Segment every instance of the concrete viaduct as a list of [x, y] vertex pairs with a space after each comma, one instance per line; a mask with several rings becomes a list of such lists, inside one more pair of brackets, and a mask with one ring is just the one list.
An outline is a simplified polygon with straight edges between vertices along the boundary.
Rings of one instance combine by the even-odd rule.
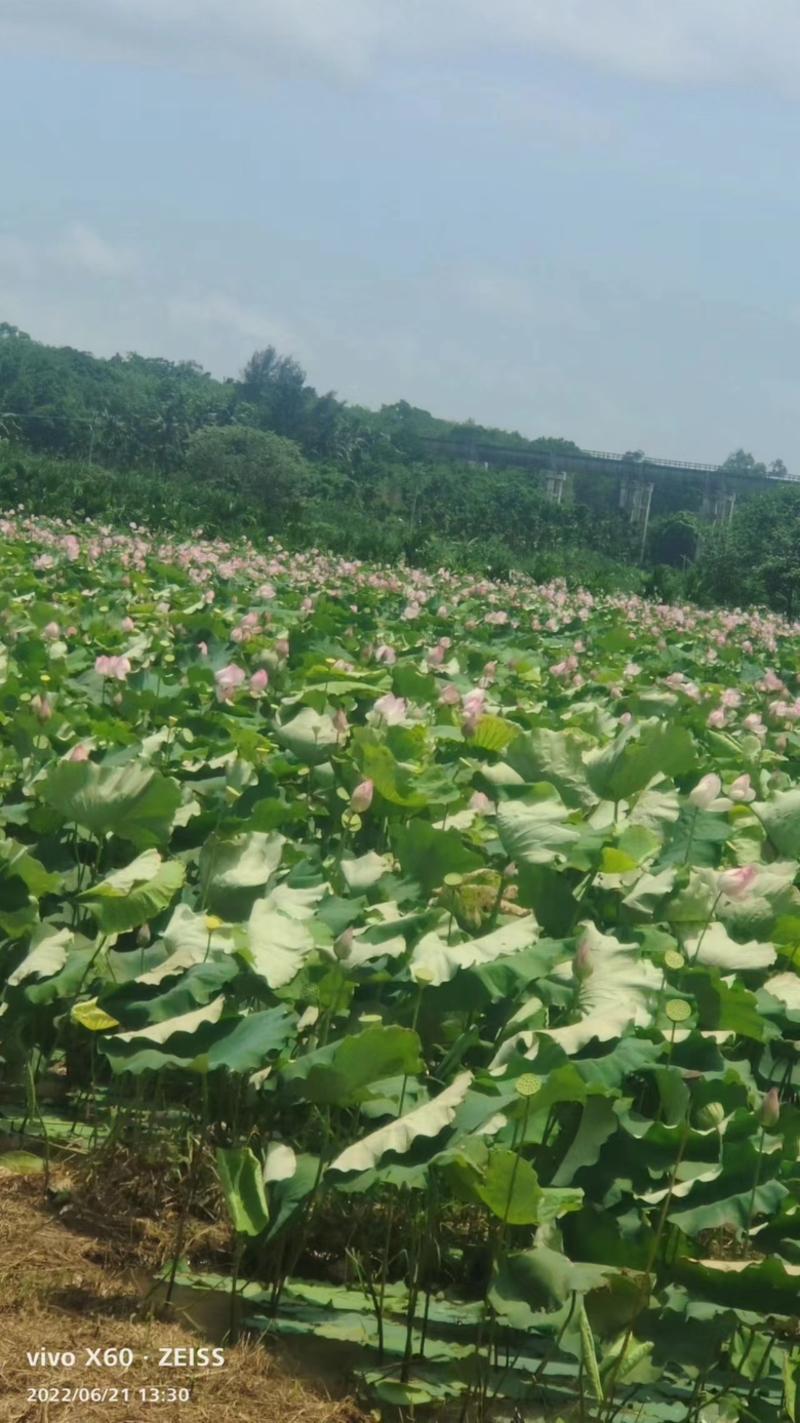
[[574, 485], [576, 476], [596, 475], [610, 476], [618, 482], [618, 508], [626, 512], [644, 547], [654, 494], [665, 482], [674, 484], [676, 475], [690, 480], [696, 495], [701, 490], [700, 516], [706, 522], [717, 525], [730, 523], [738, 496], [753, 493], [763, 493], [767, 487], [800, 483], [800, 477], [788, 474], [763, 476], [734, 472], [717, 465], [590, 451], [565, 453], [498, 445], [467, 440], [445, 440], [424, 436], [420, 441], [427, 455], [489, 468], [525, 468], [537, 476], [548, 496], [559, 504]]

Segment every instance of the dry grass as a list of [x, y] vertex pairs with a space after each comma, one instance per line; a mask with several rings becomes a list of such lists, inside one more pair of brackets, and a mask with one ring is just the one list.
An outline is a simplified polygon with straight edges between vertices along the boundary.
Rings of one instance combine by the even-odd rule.
[[[247, 1340], [227, 1349], [224, 1369], [166, 1369], [157, 1367], [158, 1351], [161, 1346], [197, 1346], [205, 1341], [180, 1322], [142, 1319], [139, 1293], [130, 1276], [120, 1275], [113, 1234], [102, 1240], [82, 1229], [71, 1229], [47, 1207], [40, 1179], [0, 1178], [0, 1423], [140, 1423], [152, 1417], [160, 1423], [308, 1423], [359, 1423], [363, 1416], [348, 1399], [332, 1400], [320, 1385], [301, 1381], [285, 1357]], [[31, 1367], [26, 1360], [27, 1350], [75, 1350], [80, 1364], [87, 1348], [132, 1348], [136, 1359], [130, 1369]], [[32, 1388], [104, 1386], [132, 1390], [130, 1402], [28, 1402], [27, 1391]], [[154, 1384], [191, 1387], [191, 1402], [150, 1404], [137, 1399], [133, 1390]]]

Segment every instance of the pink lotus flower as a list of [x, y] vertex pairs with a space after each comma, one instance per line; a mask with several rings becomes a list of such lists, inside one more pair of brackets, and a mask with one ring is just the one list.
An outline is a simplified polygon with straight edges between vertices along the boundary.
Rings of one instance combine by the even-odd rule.
[[719, 707], [711, 711], [707, 719], [707, 726], [712, 729], [722, 729], [726, 724], [726, 713], [724, 707]]
[[494, 814], [496, 809], [494, 802], [484, 793], [480, 791], [475, 791], [472, 796], [469, 804], [471, 809], [477, 813], [483, 815], [487, 815]]
[[349, 722], [345, 711], [341, 708], [337, 708], [333, 716], [333, 723], [336, 730], [339, 735], [345, 735], [349, 729]]
[[717, 887], [719, 893], [732, 900], [741, 900], [747, 896], [758, 874], [758, 868], [754, 865], [748, 865], [722, 871], [718, 876]]
[[480, 688], [475, 688], [466, 695], [463, 701], [463, 708], [464, 718], [462, 726], [465, 735], [472, 736], [475, 732], [479, 721], [484, 714], [486, 702], [486, 692]]
[[126, 616], [121, 623], [121, 629], [126, 633], [132, 633], [135, 629], [135, 624], [133, 620], [130, 616]]
[[690, 793], [688, 798], [690, 803], [695, 809], [714, 811], [727, 810], [731, 803], [727, 798], [720, 796], [722, 785], [720, 777], [715, 773], [709, 773], [701, 779]]
[[739, 802], [748, 803], [754, 800], [756, 795], [756, 791], [752, 786], [749, 773], [745, 773], [739, 777], [732, 783], [728, 789], [728, 794], [732, 801]]
[[442, 705], [449, 706], [455, 706], [461, 703], [461, 695], [456, 685], [451, 683], [445, 685], [440, 694], [439, 701]]
[[89, 760], [89, 751], [87, 747], [81, 743], [72, 748], [67, 759], [74, 762], [83, 762]]
[[373, 781], [367, 778], [356, 786], [350, 797], [350, 806], [352, 811], [358, 814], [364, 814], [370, 807], [373, 799], [374, 787]]
[[288, 638], [277, 638], [275, 644], [275, 651], [278, 656], [282, 658], [287, 658], [290, 650]]
[[375, 660], [379, 663], [386, 665], [393, 665], [396, 661], [396, 653], [393, 647], [387, 644], [382, 644], [376, 649], [375, 656]]
[[197, 648], [203, 658], [204, 657], [208, 656], [208, 646], [205, 641], [201, 641], [197, 643]]
[[260, 668], [253, 673], [250, 679], [250, 690], [253, 695], [260, 696], [265, 690], [269, 681], [268, 673], [265, 668]]
[[131, 670], [131, 664], [127, 656], [107, 656], [103, 655], [96, 658], [95, 665], [95, 671], [103, 678], [121, 681], [125, 681]]
[[59, 624], [54, 621], [50, 621], [43, 629], [43, 635], [46, 640], [51, 641], [58, 639], [60, 632]]
[[398, 697], [391, 693], [388, 693], [374, 702], [374, 710], [380, 720], [388, 726], [397, 725], [403, 722], [406, 716], [407, 706], [405, 699]]
[[245, 681], [245, 673], [243, 669], [235, 664], [230, 664], [216, 673], [215, 680], [218, 700], [222, 702], [232, 702], [236, 689]]

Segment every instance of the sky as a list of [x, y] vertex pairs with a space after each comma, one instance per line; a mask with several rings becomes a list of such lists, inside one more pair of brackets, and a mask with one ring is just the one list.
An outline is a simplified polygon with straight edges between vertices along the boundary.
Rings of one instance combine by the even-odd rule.
[[0, 315], [40, 340], [109, 355], [119, 350], [198, 361], [216, 375], [236, 375], [254, 349], [270, 344], [300, 360], [316, 388], [373, 408], [402, 398], [442, 416], [577, 440], [583, 447], [716, 462], [739, 446], [800, 471], [800, 6], [792, 0], [228, 0], [3, 0], [0, 9], [0, 121], [4, 138], [0, 215]]

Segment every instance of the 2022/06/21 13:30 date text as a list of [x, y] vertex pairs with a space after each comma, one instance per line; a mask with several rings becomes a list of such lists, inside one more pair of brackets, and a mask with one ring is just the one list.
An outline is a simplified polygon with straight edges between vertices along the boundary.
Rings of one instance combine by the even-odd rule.
[[36, 1403], [63, 1403], [154, 1404], [187, 1403], [191, 1402], [192, 1392], [191, 1386], [135, 1386], [45, 1385], [30, 1387], [26, 1392], [26, 1401]]

